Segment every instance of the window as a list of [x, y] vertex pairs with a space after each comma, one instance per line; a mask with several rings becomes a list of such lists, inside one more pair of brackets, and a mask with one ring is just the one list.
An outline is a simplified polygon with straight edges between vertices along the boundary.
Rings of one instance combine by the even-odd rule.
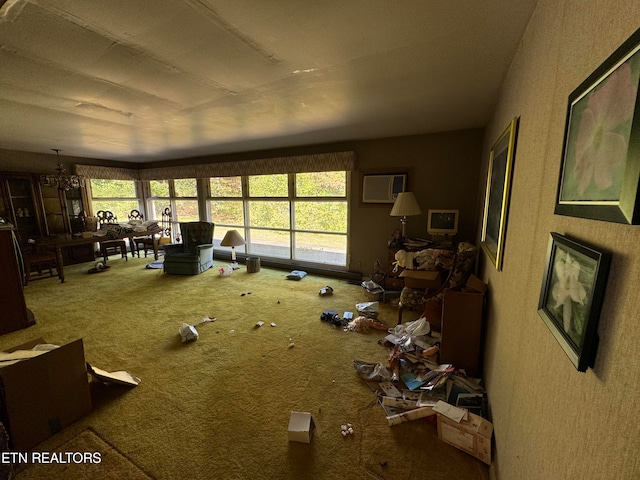
[[[241, 177], [216, 177], [209, 180], [210, 195], [209, 206], [211, 221], [215, 223], [214, 234], [214, 243], [218, 249], [231, 251], [231, 247], [221, 247], [220, 243], [229, 229], [237, 229], [246, 241], [246, 235], [244, 231], [244, 206], [242, 188], [242, 181]], [[246, 253], [245, 246], [235, 247], [236, 252]]]
[[162, 220], [162, 214], [165, 208], [169, 207], [172, 213], [171, 228], [173, 240], [179, 232], [179, 223], [184, 222], [199, 221], [197, 180], [194, 177], [189, 179], [161, 180], [150, 180], [149, 185], [150, 196], [148, 199], [148, 210], [154, 219]]
[[346, 266], [347, 256], [347, 224], [348, 212], [347, 189], [347, 171], [262, 175], [237, 177], [211, 178], [209, 184], [210, 191], [209, 204], [211, 222], [215, 222], [214, 239], [217, 248], [225, 249], [219, 245], [228, 229], [236, 229], [245, 237], [246, 246], [236, 247], [236, 251], [268, 257], [339, 266]]
[[107, 211], [111, 211], [117, 218], [119, 222], [127, 222], [131, 210], [136, 209], [141, 209], [136, 190], [136, 182], [132, 180], [121, 180], [91, 179], [91, 199], [92, 209], [94, 216], [99, 210]]

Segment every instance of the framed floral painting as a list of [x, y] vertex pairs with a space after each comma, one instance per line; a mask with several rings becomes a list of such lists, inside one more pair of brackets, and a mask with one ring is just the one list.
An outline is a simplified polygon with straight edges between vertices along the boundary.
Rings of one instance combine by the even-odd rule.
[[598, 342], [598, 324], [610, 263], [610, 254], [556, 233], [551, 233], [549, 243], [546, 268], [542, 284], [538, 307], [538, 313], [578, 371], [583, 371], [594, 366]]
[[570, 95], [565, 129], [563, 159], [561, 167], [555, 213], [564, 215], [630, 224], [640, 224], [640, 198], [638, 194], [640, 179], [640, 97], [638, 93], [640, 74], [640, 30], [638, 30]]

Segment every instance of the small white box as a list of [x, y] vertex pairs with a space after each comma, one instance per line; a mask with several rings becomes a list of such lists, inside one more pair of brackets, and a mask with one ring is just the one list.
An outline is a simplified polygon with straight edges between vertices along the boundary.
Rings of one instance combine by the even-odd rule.
[[304, 443], [310, 443], [314, 432], [317, 427], [312, 415], [307, 412], [298, 412], [292, 411], [291, 414], [288, 429], [288, 437], [289, 441], [301, 442]]

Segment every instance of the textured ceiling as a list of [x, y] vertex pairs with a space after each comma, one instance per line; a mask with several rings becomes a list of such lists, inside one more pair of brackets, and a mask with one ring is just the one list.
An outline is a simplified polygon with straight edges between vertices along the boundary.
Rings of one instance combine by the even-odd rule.
[[260, 1], [256, 0], [123, 0], [97, 1], [75, 0], [0, 0], [0, 148], [47, 153], [58, 147], [63, 155], [141, 162], [298, 145], [415, 134], [480, 127], [486, 123], [506, 71], [537, 0], [397, 0]]

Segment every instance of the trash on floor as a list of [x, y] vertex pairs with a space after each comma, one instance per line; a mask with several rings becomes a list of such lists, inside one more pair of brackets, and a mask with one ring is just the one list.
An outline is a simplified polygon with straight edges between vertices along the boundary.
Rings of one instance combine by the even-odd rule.
[[181, 337], [183, 343], [191, 342], [197, 340], [199, 335], [195, 327], [186, 323], [182, 323], [179, 329], [179, 333]]
[[109, 372], [93, 366], [87, 363], [87, 370], [91, 375], [92, 377], [101, 382], [107, 384], [116, 384], [128, 386], [136, 386], [141, 382], [140, 378], [136, 377], [125, 371]]
[[[492, 423], [488, 420], [486, 392], [480, 380], [468, 376], [465, 371], [447, 363], [440, 364], [438, 352], [442, 337], [439, 332], [433, 332], [429, 323], [422, 317], [417, 320], [388, 329], [388, 335], [377, 343], [388, 348], [388, 366], [380, 363], [370, 363], [358, 360], [354, 361], [354, 367], [367, 386], [376, 394], [389, 426], [426, 418], [437, 427], [439, 438], [489, 464], [491, 460]], [[356, 305], [359, 312], [366, 308], [377, 308], [375, 301]], [[356, 330], [364, 325], [364, 320], [349, 322], [348, 328]]]
[[356, 304], [356, 309], [360, 315], [372, 318], [377, 318], [379, 311], [379, 301], [374, 301], [372, 302], [365, 302]]
[[234, 268], [233, 270], [232, 266], [224, 266], [218, 268], [219, 276], [230, 276], [233, 272]]
[[320, 289], [319, 294], [321, 296], [328, 296], [333, 294], [333, 289], [332, 287], [327, 285], [327, 286], [324, 287]]
[[362, 333], [367, 333], [371, 329], [386, 331], [388, 330], [388, 326], [379, 320], [362, 316], [359, 316], [348, 323], [345, 329], [351, 331]]
[[98, 273], [106, 271], [110, 269], [112, 267], [105, 265], [103, 262], [99, 261], [95, 263], [94, 267], [89, 269], [87, 273]]
[[341, 318], [336, 310], [324, 310], [320, 317], [321, 320], [330, 324], [334, 326], [339, 327], [346, 325], [347, 322]]
[[305, 277], [307, 274], [307, 272], [299, 270], [292, 270], [286, 277], [287, 279], [292, 280], [298, 281]]
[[354, 430], [351, 423], [347, 423], [349, 424], [345, 424], [341, 425], [341, 434], [344, 436], [342, 437], [347, 437], [348, 435], [352, 435], [354, 434]]
[[366, 297], [371, 300], [375, 301], [379, 300], [384, 292], [385, 291], [383, 287], [372, 280], [367, 281], [363, 281], [361, 284], [364, 290]]
[[300, 412], [292, 411], [290, 417], [288, 429], [288, 437], [289, 441], [305, 443], [310, 443], [314, 433], [321, 434], [320, 429], [312, 414], [308, 412]]

